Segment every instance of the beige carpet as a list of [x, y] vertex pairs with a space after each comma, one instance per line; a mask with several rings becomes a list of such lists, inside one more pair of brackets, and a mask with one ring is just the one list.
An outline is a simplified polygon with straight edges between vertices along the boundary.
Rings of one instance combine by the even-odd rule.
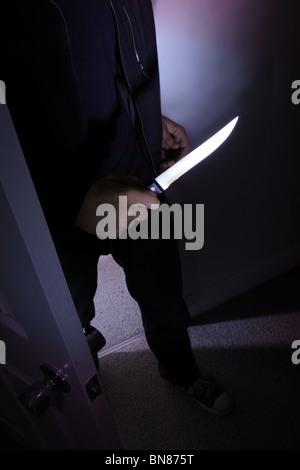
[[124, 450], [300, 450], [299, 422], [300, 418], [300, 365], [294, 365], [291, 360], [292, 351], [291, 344], [296, 339], [300, 339], [299, 304], [298, 292], [299, 278], [299, 268], [196, 318], [189, 329], [192, 344], [198, 364], [204, 373], [209, 373], [219, 380], [234, 397], [235, 409], [231, 416], [225, 417], [212, 416], [202, 410], [194, 400], [158, 376], [156, 362], [144, 338], [138, 307], [128, 294], [122, 271], [108, 255], [99, 261], [99, 287], [95, 300], [97, 314], [93, 324], [102, 331], [107, 340], [107, 344], [100, 354], [100, 376], [114, 416]]

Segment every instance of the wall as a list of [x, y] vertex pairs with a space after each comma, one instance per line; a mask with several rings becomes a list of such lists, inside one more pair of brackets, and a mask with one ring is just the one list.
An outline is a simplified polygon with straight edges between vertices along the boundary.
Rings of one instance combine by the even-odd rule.
[[300, 106], [292, 103], [292, 82], [300, 78], [300, 29], [297, 24], [300, 7], [298, 0], [266, 0], [259, 2], [247, 0], [153, 0], [156, 23], [160, 68], [163, 113], [184, 125], [189, 133], [192, 149], [236, 115], [240, 116], [237, 127], [228, 141], [209, 158], [185, 175], [168, 190], [169, 203], [205, 203], [205, 246], [200, 251], [185, 251], [184, 241], [179, 242], [183, 266], [185, 295], [193, 317], [300, 263], [300, 211], [299, 120]]

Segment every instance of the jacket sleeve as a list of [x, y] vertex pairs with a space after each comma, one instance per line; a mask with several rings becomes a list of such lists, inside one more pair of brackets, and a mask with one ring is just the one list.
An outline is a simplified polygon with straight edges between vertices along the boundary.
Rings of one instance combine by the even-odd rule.
[[73, 67], [65, 24], [56, 5], [47, 0], [8, 0], [3, 2], [1, 16], [3, 26], [1, 34], [0, 78], [5, 81], [7, 92], [7, 104], [11, 114], [22, 149], [47, 221], [50, 226], [68, 226], [73, 224], [85, 194], [95, 176], [95, 163], [87, 143], [87, 126], [82, 115], [80, 96]]

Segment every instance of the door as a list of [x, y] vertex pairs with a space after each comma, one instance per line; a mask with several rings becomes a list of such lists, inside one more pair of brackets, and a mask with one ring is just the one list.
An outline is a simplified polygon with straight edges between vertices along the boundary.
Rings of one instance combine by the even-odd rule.
[[2, 355], [0, 363], [0, 424], [13, 433], [28, 449], [98, 450], [121, 449], [119, 437], [95, 366], [57, 256], [54, 246], [26, 165], [7, 106], [0, 104], [0, 212], [1, 216], [0, 235], [0, 336]]

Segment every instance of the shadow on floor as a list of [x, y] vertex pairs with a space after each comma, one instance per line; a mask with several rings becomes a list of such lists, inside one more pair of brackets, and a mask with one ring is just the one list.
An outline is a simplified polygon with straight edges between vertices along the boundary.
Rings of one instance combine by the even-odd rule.
[[232, 414], [226, 417], [215, 416], [203, 411], [193, 399], [158, 376], [156, 363], [149, 351], [123, 350], [109, 355], [101, 359], [101, 375], [115, 421], [125, 450], [279, 450], [300, 450], [299, 421], [300, 412], [299, 393], [299, 369], [291, 363], [290, 350], [283, 348], [254, 348], [245, 346], [244, 348], [224, 348], [215, 346], [211, 348], [203, 348], [195, 351], [197, 361], [201, 360], [215, 377], [224, 385], [235, 401], [235, 408]]
[[[216, 377], [234, 397], [236, 407], [232, 415], [225, 418], [208, 415], [190, 398], [158, 376], [156, 363], [143, 338], [100, 359], [100, 376], [114, 416], [125, 450], [300, 450], [299, 424], [300, 408], [299, 396], [300, 382], [300, 366], [292, 365], [290, 344], [292, 339], [300, 339], [300, 326], [294, 329], [296, 315], [294, 312], [287, 335], [283, 329], [291, 316], [290, 312], [300, 311], [299, 304], [300, 266], [292, 270], [193, 319], [191, 327], [193, 346], [197, 362], [205, 365], [208, 372]], [[0, 450], [25, 450], [11, 438], [0, 431]], [[252, 342], [256, 334], [257, 342]], [[215, 334], [216, 327], [220, 336]]]

